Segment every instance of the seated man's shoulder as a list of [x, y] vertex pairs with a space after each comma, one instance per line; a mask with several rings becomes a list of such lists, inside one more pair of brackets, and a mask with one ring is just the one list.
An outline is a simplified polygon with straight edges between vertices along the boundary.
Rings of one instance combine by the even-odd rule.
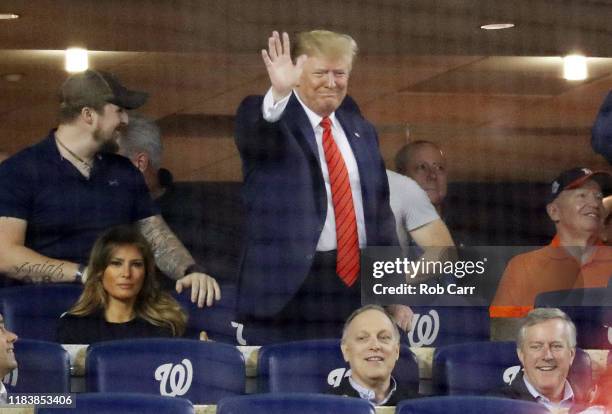
[[1, 163], [0, 164], [0, 175], [26, 174], [35, 172], [42, 166], [41, 161], [48, 162], [48, 158], [42, 146], [43, 143], [39, 143], [21, 150]]
[[391, 188], [397, 187], [403, 191], [412, 192], [419, 195], [426, 194], [415, 180], [402, 174], [387, 169], [386, 171], [389, 182]]
[[508, 266], [513, 265], [528, 265], [544, 263], [550, 261], [554, 252], [555, 248], [548, 245], [542, 247], [536, 248], [516, 255], [509, 260]]
[[[387, 406], [397, 406], [401, 401], [409, 399], [419, 398], [422, 396], [410, 389], [402, 387], [398, 384], [395, 390], [384, 405]], [[351, 386], [349, 381], [346, 379], [341, 382], [339, 386], [330, 389], [326, 394], [335, 395], [348, 397], [361, 398], [358, 391], [357, 391]]]
[[510, 384], [505, 384], [504, 386], [491, 390], [487, 392], [487, 396], [492, 397], [505, 398], [517, 400], [531, 401], [535, 401], [535, 399], [529, 392], [523, 380], [522, 374], [518, 374]]
[[110, 153], [99, 154], [100, 159], [104, 160], [104, 163], [109, 166], [123, 169], [127, 171], [134, 171], [139, 172], [137, 169], [127, 157], [118, 154]]
[[340, 384], [339, 386], [331, 388], [328, 390], [327, 394], [332, 395], [361, 398], [360, 397], [359, 393], [350, 385], [349, 380], [345, 378]]

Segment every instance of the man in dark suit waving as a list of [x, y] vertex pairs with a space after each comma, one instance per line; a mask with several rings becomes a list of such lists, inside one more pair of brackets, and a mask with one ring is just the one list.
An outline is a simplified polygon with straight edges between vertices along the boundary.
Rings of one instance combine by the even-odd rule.
[[[248, 318], [295, 321], [340, 322], [360, 306], [359, 253], [363, 247], [397, 245], [393, 216], [389, 204], [388, 183], [374, 127], [361, 116], [355, 103], [346, 94], [353, 60], [358, 46], [350, 36], [322, 30], [299, 33], [292, 59], [288, 34], [274, 32], [268, 41], [268, 50], [261, 50], [272, 86], [265, 96], [246, 97], [237, 112], [236, 141], [242, 160], [247, 218], [246, 246], [240, 272], [238, 308], [240, 314]], [[403, 329], [409, 328], [412, 315], [408, 307], [393, 305], [389, 310]]]

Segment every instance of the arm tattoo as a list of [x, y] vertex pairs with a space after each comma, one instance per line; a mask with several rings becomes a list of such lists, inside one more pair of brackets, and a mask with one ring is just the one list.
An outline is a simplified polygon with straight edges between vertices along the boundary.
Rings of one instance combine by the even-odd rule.
[[19, 265], [14, 266], [13, 275], [18, 279], [28, 283], [41, 283], [60, 282], [65, 279], [64, 266], [63, 262], [58, 265], [50, 264], [48, 260], [43, 263], [37, 263], [25, 262]]
[[152, 248], [155, 257], [156, 263], [160, 270], [170, 277], [175, 280], [182, 278], [187, 267], [196, 262], [184, 246], [167, 225], [161, 216], [148, 217], [137, 222], [139, 229]]

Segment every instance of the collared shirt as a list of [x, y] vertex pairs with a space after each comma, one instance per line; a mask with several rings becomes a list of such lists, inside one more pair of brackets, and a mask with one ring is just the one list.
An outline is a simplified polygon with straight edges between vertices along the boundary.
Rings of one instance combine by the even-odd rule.
[[27, 222], [25, 246], [48, 257], [82, 263], [86, 263], [95, 240], [103, 231], [113, 226], [132, 223], [158, 214], [158, 209], [152, 201], [142, 175], [127, 158], [114, 154], [97, 154], [89, 179], [84, 177], [75, 166], [62, 156], [57, 147], [54, 129], [44, 140], [12, 156], [0, 165], [0, 216], [13, 217]]
[[[320, 165], [325, 184], [327, 197], [327, 213], [324, 225], [317, 246], [316, 251], [327, 251], [337, 249], [337, 243], [334, 209], [332, 203], [330, 179], [322, 142], [323, 129], [319, 124], [323, 118], [312, 111], [303, 103], [298, 94], [294, 91], [296, 97], [306, 113], [313, 129], [316, 140]], [[348, 172], [355, 211], [360, 248], [365, 247], [367, 242], [366, 238], [364, 213], [359, 172], [356, 160], [344, 131], [334, 113], [329, 116], [332, 126], [332, 134], [345, 162]], [[291, 94], [275, 103], [270, 89], [265, 95], [262, 109], [264, 119], [269, 122], [275, 122], [279, 120], [290, 99]]]
[[490, 317], [515, 318], [524, 317], [534, 306], [537, 295], [544, 292], [582, 288], [606, 287], [612, 271], [612, 248], [597, 243], [589, 257], [581, 263], [564, 248], [560, 244], [559, 236], [555, 236], [549, 245], [539, 249], [515, 256], [509, 262], [500, 281], [497, 291], [490, 310]]
[[397, 384], [393, 377], [390, 378], [390, 387], [389, 391], [383, 400], [379, 401], [376, 401], [376, 396], [374, 391], [357, 383], [350, 376], [348, 379], [351, 386], [354, 390], [358, 392], [360, 398], [364, 399], [376, 406], [380, 406], [385, 404], [391, 397], [396, 390]]
[[7, 402], [8, 394], [6, 388], [2, 382], [0, 380], [0, 405], [8, 403]]
[[574, 394], [570, 384], [567, 380], [565, 381], [562, 400], [557, 403], [553, 402], [548, 398], [540, 393], [529, 381], [526, 375], [523, 375], [523, 380], [530, 394], [535, 398], [537, 403], [544, 405], [548, 409], [552, 411], [561, 408], [566, 409], [564, 408], [570, 409], [574, 401]]

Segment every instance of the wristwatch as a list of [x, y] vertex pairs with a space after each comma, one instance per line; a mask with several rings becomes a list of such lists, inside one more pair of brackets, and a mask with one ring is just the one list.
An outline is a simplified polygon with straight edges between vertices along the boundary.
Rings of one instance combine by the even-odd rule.
[[86, 269], [86, 266], [80, 263], [79, 262], [78, 268], [75, 275], [75, 281], [81, 284], [85, 283], [84, 282]]

